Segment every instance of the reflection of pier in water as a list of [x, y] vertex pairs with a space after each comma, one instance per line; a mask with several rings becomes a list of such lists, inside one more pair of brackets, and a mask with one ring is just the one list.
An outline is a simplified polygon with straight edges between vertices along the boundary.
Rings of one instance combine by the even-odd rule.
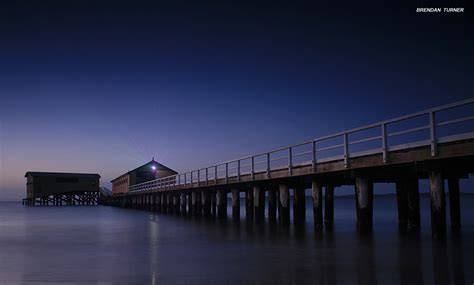
[[[443, 242], [432, 240], [425, 234], [396, 234], [397, 231], [383, 231], [370, 234], [351, 231], [347, 232], [347, 228], [336, 225], [323, 234], [303, 225], [284, 227], [268, 223], [261, 225], [243, 220], [237, 223], [228, 220], [206, 219], [192, 216], [167, 218], [165, 223], [158, 214], [149, 216], [156, 231], [165, 231], [169, 222], [186, 221], [188, 226], [194, 228], [193, 242], [185, 243], [186, 238], [173, 240], [179, 247], [157, 246], [161, 240], [154, 234], [149, 235], [151, 267], [157, 269], [157, 284], [170, 282], [174, 279], [160, 279], [160, 272], [172, 272], [171, 276], [201, 276], [202, 279], [193, 280], [196, 284], [221, 283], [235, 284], [271, 282], [273, 284], [392, 284], [465, 284], [464, 260], [460, 249], [464, 248], [455, 235], [450, 239]], [[213, 279], [207, 280], [207, 275], [196, 272], [209, 272], [206, 262], [196, 266], [193, 262], [186, 262], [186, 268], [176, 268], [175, 264], [184, 258], [188, 260], [202, 259], [204, 255], [216, 259], [233, 260], [241, 272], [246, 272], [235, 279]], [[214, 270], [226, 271], [227, 262]], [[174, 236], [179, 233], [177, 229], [167, 236]], [[217, 278], [227, 278], [217, 273]], [[201, 250], [194, 250], [198, 243]]]
[[[420, 209], [418, 180], [428, 178], [430, 183], [431, 207], [431, 223], [433, 238], [442, 239], [446, 236], [446, 207], [444, 181], [448, 179], [451, 223], [454, 230], [460, 229], [459, 180], [474, 172], [474, 133], [472, 121], [474, 117], [474, 97], [463, 101], [430, 109], [323, 137], [299, 144], [218, 164], [208, 167], [130, 186], [130, 193], [117, 195], [102, 202], [110, 205], [179, 215], [212, 216], [222, 219], [227, 216], [227, 198], [230, 192], [232, 199], [232, 215], [236, 220], [240, 220], [240, 194], [245, 193], [246, 217], [259, 222], [264, 220], [266, 208], [269, 222], [288, 225], [292, 219], [296, 225], [305, 221], [305, 189], [312, 188], [314, 222], [317, 230], [323, 229], [323, 223], [329, 228], [333, 222], [333, 203], [335, 187], [346, 185], [355, 185], [356, 216], [358, 229], [363, 233], [372, 229], [373, 183], [384, 182], [396, 183], [400, 228], [409, 231], [418, 231], [420, 226]], [[292, 194], [293, 206], [290, 205], [290, 188]], [[290, 208], [294, 218], [290, 219]]]

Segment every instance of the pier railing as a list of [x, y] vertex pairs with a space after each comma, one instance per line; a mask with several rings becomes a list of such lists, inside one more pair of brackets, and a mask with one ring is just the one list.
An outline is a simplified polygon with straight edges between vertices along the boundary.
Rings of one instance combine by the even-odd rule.
[[271, 171], [286, 169], [290, 177], [293, 173], [293, 168], [301, 166], [311, 166], [315, 172], [318, 163], [342, 160], [346, 168], [350, 167], [351, 158], [381, 153], [383, 162], [387, 164], [390, 160], [390, 152], [400, 150], [424, 146], [429, 146], [433, 157], [437, 156], [437, 144], [474, 138], [474, 97], [465, 100], [375, 123], [325, 136], [308, 141], [270, 151], [216, 164], [211, 166], [130, 186], [129, 192], [163, 191], [209, 185], [218, 185], [218, 181], [226, 184], [230, 179], [239, 182], [242, 175], [249, 175], [253, 179], [256, 174], [266, 174], [269, 179]]

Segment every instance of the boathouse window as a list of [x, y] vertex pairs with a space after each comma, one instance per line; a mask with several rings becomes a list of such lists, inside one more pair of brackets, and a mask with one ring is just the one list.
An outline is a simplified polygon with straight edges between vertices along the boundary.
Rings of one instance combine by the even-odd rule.
[[62, 177], [58, 178], [56, 178], [56, 182], [61, 183], [76, 183], [78, 182], [78, 178]]

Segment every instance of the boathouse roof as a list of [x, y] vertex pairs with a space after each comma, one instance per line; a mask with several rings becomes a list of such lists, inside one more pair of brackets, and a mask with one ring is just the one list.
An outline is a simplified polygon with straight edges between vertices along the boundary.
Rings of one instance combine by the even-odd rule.
[[143, 168], [145, 168], [154, 166], [157, 168], [154, 170], [159, 171], [167, 171], [171, 172], [175, 174], [179, 174], [176, 171], [154, 160], [154, 158], [152, 158], [152, 160], [140, 166], [121, 175], [110, 181], [113, 182], [118, 179], [131, 173], [139, 170]]
[[27, 172], [26, 172], [24, 177], [26, 177], [29, 175], [37, 177], [40, 176], [60, 177], [68, 177], [72, 176], [79, 177], [83, 177], [98, 176], [100, 179], [100, 175], [95, 173], [76, 173], [56, 172], [39, 172], [29, 171]]

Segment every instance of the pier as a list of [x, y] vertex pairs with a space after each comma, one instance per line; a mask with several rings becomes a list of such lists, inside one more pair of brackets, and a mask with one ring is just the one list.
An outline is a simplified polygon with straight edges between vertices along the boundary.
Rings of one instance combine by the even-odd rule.
[[[258, 222], [266, 221], [287, 226], [292, 222], [296, 224], [305, 222], [306, 193], [311, 192], [315, 229], [319, 231], [334, 224], [334, 194], [339, 186], [348, 185], [353, 187], [356, 206], [356, 225], [360, 232], [372, 231], [374, 183], [395, 183], [397, 196], [399, 228], [408, 232], [417, 232], [420, 228], [419, 179], [428, 179], [430, 187], [431, 225], [433, 239], [442, 239], [446, 238], [446, 193], [444, 181], [448, 181], [451, 226], [454, 231], [460, 230], [461, 223], [459, 179], [466, 178], [474, 172], [474, 98], [465, 100], [329, 135], [286, 147], [217, 164], [207, 167], [130, 186], [128, 193], [122, 193], [102, 201], [103, 204], [119, 207], [146, 210], [165, 214], [214, 217], [225, 220], [230, 213], [234, 220], [240, 220], [240, 196], [245, 196], [246, 219]], [[227, 213], [227, 202], [230, 195], [232, 203], [232, 212]], [[454, 114], [455, 118], [446, 119], [446, 114]]]

